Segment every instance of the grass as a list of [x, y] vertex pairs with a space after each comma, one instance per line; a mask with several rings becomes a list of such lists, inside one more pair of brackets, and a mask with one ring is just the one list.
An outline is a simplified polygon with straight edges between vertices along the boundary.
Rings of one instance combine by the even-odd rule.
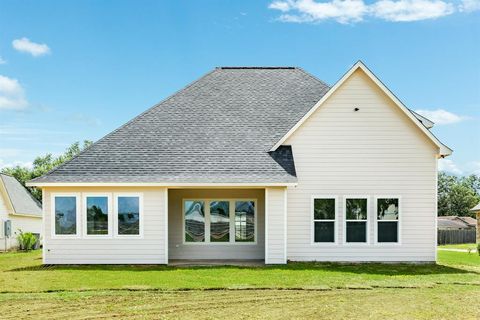
[[460, 244], [444, 245], [438, 246], [438, 248], [449, 249], [466, 249], [464, 250], [471, 249], [476, 249], [477, 245], [475, 243], [472, 243], [468, 244]]
[[200, 319], [228, 317], [236, 319], [249, 318], [305, 318], [324, 314], [328, 318], [471, 318], [480, 318], [480, 306], [477, 301], [480, 294], [480, 257], [476, 254], [448, 251], [439, 251], [439, 263], [422, 265], [400, 264], [357, 264], [293, 263], [283, 266], [253, 267], [210, 267], [178, 268], [162, 266], [41, 266], [41, 252], [0, 254], [0, 313], [13, 319], [24, 318], [48, 319], [89, 317], [178, 318], [196, 318]]

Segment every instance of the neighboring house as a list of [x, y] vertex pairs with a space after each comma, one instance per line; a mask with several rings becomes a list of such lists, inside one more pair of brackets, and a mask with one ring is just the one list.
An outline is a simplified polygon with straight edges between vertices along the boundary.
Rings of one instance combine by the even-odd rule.
[[454, 229], [455, 230], [472, 230], [476, 229], [477, 221], [476, 219], [470, 217], [452, 216], [439, 216], [437, 219], [437, 228], [440, 230]]
[[[10, 249], [18, 247], [18, 243], [16, 239], [20, 229], [24, 232], [33, 232], [39, 239], [42, 233], [42, 211], [41, 204], [32, 196], [28, 190], [24, 187], [12, 176], [0, 173], [0, 250]], [[4, 223], [7, 219], [11, 221], [11, 237], [5, 237]]]
[[477, 223], [476, 228], [476, 237], [477, 243], [480, 243], [480, 203], [478, 204], [470, 210], [472, 212], [476, 214], [476, 219]]
[[52, 264], [125, 263], [164, 264], [177, 259], [262, 259], [268, 264], [283, 264], [288, 261], [436, 261], [436, 201], [437, 159], [451, 154], [451, 150], [440, 142], [429, 130], [433, 123], [408, 109], [363, 63], [357, 62], [332, 88], [301, 69], [292, 67], [225, 67], [217, 68], [98, 141], [75, 158], [43, 176], [30, 181], [27, 185], [42, 188], [45, 220], [44, 263]]

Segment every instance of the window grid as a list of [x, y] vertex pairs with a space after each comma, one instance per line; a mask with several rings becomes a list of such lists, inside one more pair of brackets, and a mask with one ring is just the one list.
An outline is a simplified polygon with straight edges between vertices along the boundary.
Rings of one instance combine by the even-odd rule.
[[[240, 198], [236, 199], [226, 199], [212, 198], [208, 199], [202, 198], [186, 198], [182, 200], [183, 212], [182, 211], [183, 220], [183, 244], [188, 245], [199, 245], [203, 244], [218, 245], [226, 245], [230, 244], [241, 245], [253, 245], [257, 244], [257, 200], [249, 198], [245, 199]], [[205, 229], [204, 240], [196, 242], [194, 241], [186, 241], [185, 238], [186, 225], [185, 220], [185, 202], [192, 201], [203, 202], [204, 204]], [[229, 202], [229, 241], [211, 241], [211, 204], [214, 202]], [[248, 233], [247, 216], [243, 215], [241, 221], [239, 221], [241, 225], [244, 221], [245, 226], [238, 225], [241, 230], [237, 234], [237, 226], [236, 203], [239, 202], [253, 202], [254, 212], [253, 229], [253, 240], [251, 241], [237, 239], [237, 235], [244, 235]]]

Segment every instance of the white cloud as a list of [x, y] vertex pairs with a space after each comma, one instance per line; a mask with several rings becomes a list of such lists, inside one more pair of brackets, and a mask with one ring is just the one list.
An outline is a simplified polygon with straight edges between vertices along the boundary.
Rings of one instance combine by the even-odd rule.
[[45, 55], [49, 53], [51, 51], [49, 47], [45, 44], [36, 43], [31, 41], [28, 38], [24, 37], [22, 38], [13, 40], [12, 45], [17, 51], [28, 53], [35, 57]]
[[480, 0], [463, 0], [459, 7], [459, 10], [463, 12], [471, 12], [475, 11], [480, 10]]
[[6, 59], [5, 61], [0, 55], [0, 65], [5, 64], [7, 63]]
[[455, 9], [453, 4], [438, 0], [402, 0], [396, 1], [386, 0], [382, 0], [371, 5], [372, 14], [376, 17], [389, 21], [402, 22], [423, 20], [439, 18], [454, 13]]
[[[299, 0], [297, 1], [277, 1], [272, 3], [269, 7], [283, 12], [279, 19], [286, 22], [318, 22], [331, 19], [341, 23], [347, 23], [361, 21], [368, 8], [366, 4], [361, 0], [334, 0], [330, 2], [317, 2], [313, 0]], [[292, 11], [295, 14], [285, 14]]]
[[438, 170], [441, 171], [457, 175], [461, 175], [464, 173], [463, 172], [452, 160], [448, 159], [440, 159], [438, 162]]
[[24, 90], [20, 83], [15, 79], [0, 75], [0, 110], [4, 109], [17, 110], [23, 109], [27, 107], [28, 103], [25, 96]]
[[286, 12], [290, 10], [291, 8], [288, 2], [284, 1], [274, 1], [268, 6], [270, 9], [274, 9], [279, 10], [283, 12]]
[[472, 174], [480, 175], [480, 161], [472, 161], [467, 164], [467, 171]]
[[462, 116], [458, 115], [442, 109], [430, 110], [420, 109], [414, 111], [432, 121], [436, 124], [438, 125], [451, 124], [460, 122], [469, 118], [470, 117]]
[[17, 166], [25, 167], [29, 168], [33, 168], [33, 162], [30, 161], [26, 162], [19, 161], [7, 162], [1, 158], [0, 159], [0, 169], [7, 168], [9, 168]]
[[440, 18], [458, 12], [468, 12], [480, 10], [480, 0], [464, 0], [459, 4], [450, 0], [379, 0], [368, 4], [363, 0], [334, 0], [322, 2], [315, 0], [276, 0], [271, 2], [268, 8], [282, 12], [278, 19], [283, 22], [310, 23], [315, 23], [330, 20], [334, 20], [340, 23], [352, 23], [362, 21], [369, 17], [395, 22], [405, 22], [416, 21]]

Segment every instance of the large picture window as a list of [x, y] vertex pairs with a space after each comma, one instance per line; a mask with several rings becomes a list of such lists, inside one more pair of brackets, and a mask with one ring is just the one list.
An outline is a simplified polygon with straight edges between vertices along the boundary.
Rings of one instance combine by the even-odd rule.
[[184, 239], [185, 243], [199, 243], [222, 244], [245, 243], [255, 243], [256, 239], [256, 209], [254, 200], [242, 200], [238, 199], [230, 200], [224, 200], [220, 199], [212, 200], [203, 199], [197, 200], [183, 200], [184, 220]]
[[377, 243], [397, 243], [399, 240], [399, 212], [400, 214], [399, 198], [376, 198], [377, 230]]
[[141, 234], [141, 200], [140, 196], [120, 195], [116, 197], [116, 234], [120, 236], [137, 236]]
[[345, 243], [367, 243], [368, 232], [368, 198], [364, 197], [352, 197], [345, 199], [345, 207], [344, 209], [346, 221], [345, 222]]
[[54, 235], [78, 235], [78, 229], [77, 196], [53, 196], [54, 208]]
[[87, 196], [85, 201], [86, 203], [86, 235], [109, 235], [109, 196]]
[[332, 197], [325, 198], [315, 197], [313, 200], [313, 241], [316, 243], [334, 243], [336, 240], [335, 232], [336, 224], [336, 199]]

